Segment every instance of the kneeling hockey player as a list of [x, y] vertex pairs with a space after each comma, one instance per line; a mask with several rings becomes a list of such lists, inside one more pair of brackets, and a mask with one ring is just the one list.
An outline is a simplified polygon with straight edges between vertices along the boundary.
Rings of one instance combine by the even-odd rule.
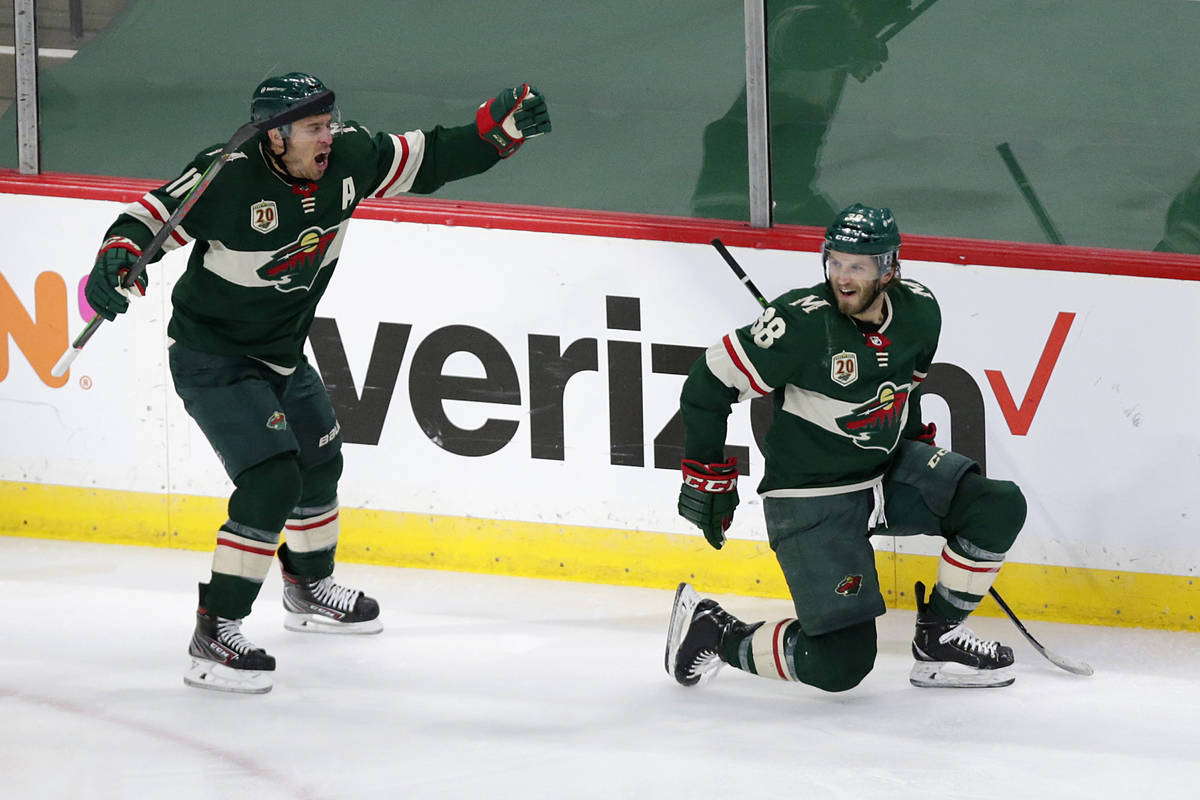
[[[481, 173], [517, 150], [528, 137], [551, 130], [545, 100], [526, 83], [481, 104], [473, 124], [375, 135], [355, 122], [342, 122], [333, 103], [288, 125], [265, 131], [235, 151], [167, 240], [165, 251], [195, 241], [185, 272], [172, 293], [169, 363], [176, 391], [214, 449], [235, 488], [228, 504], [228, 518], [218, 530], [210, 580], [201, 584], [187, 685], [253, 694], [269, 691], [276, 660], [241, 634], [241, 621], [249, 614], [278, 547], [288, 630], [369, 635], [382, 629], [377, 601], [332, 579], [339, 530], [338, 483], [343, 469], [340, 429], [323, 382], [302, 351], [317, 305], [333, 275], [351, 214], [363, 199], [432, 192], [447, 182]], [[150, 192], [124, 210], [107, 232], [85, 290], [88, 303], [109, 321], [129, 307], [121, 279], [203, 175], [222, 147], [204, 149], [175, 180]], [[267, 120], [327, 92], [321, 81], [303, 72], [263, 80], [251, 97], [251, 121]], [[130, 292], [144, 294], [144, 278]]]
[[690, 686], [710, 677], [725, 664], [762, 676], [806, 683], [829, 692], [856, 687], [873, 668], [877, 649], [876, 618], [885, 612], [869, 535], [934, 534], [945, 538], [935, 584], [927, 602], [924, 584], [916, 583], [917, 617], [910, 682], [918, 686], [1001, 686], [1011, 683], [1012, 649], [978, 637], [963, 623], [988, 591], [1024, 522], [1027, 503], [1015, 483], [984, 478], [973, 460], [933, 445], [935, 427], [921, 422], [920, 387], [931, 366], [940, 333], [940, 307], [929, 289], [900, 276], [900, 235], [890, 210], [854, 204], [841, 212], [827, 229], [822, 249], [826, 282], [788, 292], [767, 306], [759, 320], [720, 339], [692, 368], [680, 396], [686, 435], [679, 513], [700, 527], [711, 546], [720, 549], [738, 501], [736, 464], [722, 455], [731, 403], [773, 393], [775, 416], [765, 443], [765, 474], [760, 486], [768, 537], [792, 595], [797, 618], [746, 624], [684, 583], [677, 591], [668, 633], [666, 668], [679, 683]]

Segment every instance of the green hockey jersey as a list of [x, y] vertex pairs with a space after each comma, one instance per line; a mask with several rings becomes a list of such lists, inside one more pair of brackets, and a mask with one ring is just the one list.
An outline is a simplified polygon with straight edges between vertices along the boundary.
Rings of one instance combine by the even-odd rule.
[[940, 310], [930, 290], [915, 281], [904, 279], [885, 291], [886, 320], [878, 331], [863, 332], [853, 319], [841, 313], [827, 284], [793, 290], [772, 301], [757, 321], [721, 338], [692, 368], [681, 394], [681, 411], [686, 430], [685, 457], [707, 463], [722, 460], [728, 415], [734, 402], [769, 394], [773, 395], [775, 418], [764, 443], [765, 473], [758, 492], [768, 496], [810, 496], [841, 493], [873, 486], [885, 471], [901, 438], [915, 438], [921, 425], [919, 405], [920, 387], [932, 363], [940, 332]]
[[[329, 166], [320, 180], [290, 179], [271, 167], [260, 140], [255, 138], [234, 153], [167, 241], [163, 253], [195, 242], [185, 272], [173, 291], [168, 337], [198, 351], [258, 358], [286, 374], [296, 367], [318, 303], [332, 277], [352, 212], [363, 199], [395, 196], [403, 192], [430, 193], [448, 181], [484, 172], [500, 159], [494, 147], [478, 136], [475, 125], [393, 134], [373, 134], [357, 123], [347, 122], [335, 128]], [[151, 191], [125, 209], [105, 236], [129, 238], [143, 249], [198, 182], [221, 150], [220, 144], [199, 153], [177, 179]]]

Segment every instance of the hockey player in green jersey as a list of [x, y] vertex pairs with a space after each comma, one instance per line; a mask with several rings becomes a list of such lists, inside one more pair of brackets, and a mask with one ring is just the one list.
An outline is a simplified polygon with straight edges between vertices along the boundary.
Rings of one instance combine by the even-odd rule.
[[[342, 470], [340, 427], [321, 379], [302, 351], [318, 303], [334, 273], [352, 212], [365, 199], [435, 191], [444, 183], [484, 172], [551, 127], [544, 97], [526, 83], [481, 103], [470, 125], [373, 134], [356, 122], [342, 121], [334, 105], [282, 127], [268, 130], [236, 151], [167, 240], [166, 251], [194, 242], [186, 270], [172, 293], [169, 364], [177, 393], [213, 447], [235, 488], [228, 503], [228, 519], [219, 527], [210, 580], [202, 585], [185, 683], [202, 688], [257, 693], [271, 690], [275, 659], [240, 633], [276, 553], [282, 570], [285, 627], [294, 631], [367, 634], [382, 630], [377, 601], [332, 580], [339, 529], [338, 484]], [[128, 295], [145, 293], [144, 278], [125, 291], [121, 279], [222, 149], [218, 146], [201, 151], [177, 178], [129, 205], [108, 230], [85, 289], [89, 305], [109, 321], [128, 308]], [[305, 73], [290, 73], [262, 81], [251, 97], [251, 120], [265, 120], [327, 91], [321, 80]]]
[[940, 332], [940, 311], [932, 292], [914, 280], [900, 278], [900, 235], [890, 210], [856, 204], [841, 211], [827, 229], [822, 249], [826, 282], [788, 292], [769, 304], [757, 321], [723, 337], [691, 369], [680, 398], [686, 433], [679, 513], [700, 528], [711, 546], [721, 549], [737, 503], [737, 464], [723, 455], [727, 418], [733, 402], [770, 394], [774, 401], [774, 420], [764, 442], [765, 473], [760, 485], [767, 532], [792, 596], [796, 618], [746, 624], [683, 582], [677, 591], [668, 632], [665, 668], [681, 685], [696, 685], [726, 664], [762, 676], [806, 683], [827, 691], [845, 691], [857, 685], [873, 669], [877, 648], [875, 618], [886, 612], [869, 536], [931, 534], [944, 538], [936, 583], [927, 602], [922, 582], [915, 587], [918, 610], [910, 681], [917, 686], [1002, 686], [1011, 683], [1012, 649], [980, 638], [963, 624], [988, 590], [1024, 522], [1027, 504], [1015, 483], [982, 477], [975, 461], [934, 445], [935, 426], [921, 424], [921, 386], [932, 364]]

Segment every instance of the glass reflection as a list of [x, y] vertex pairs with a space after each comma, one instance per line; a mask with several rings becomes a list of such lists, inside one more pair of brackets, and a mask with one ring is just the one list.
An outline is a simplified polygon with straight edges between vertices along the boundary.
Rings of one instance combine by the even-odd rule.
[[[906, 0], [777, 0], [767, 4], [767, 49], [774, 222], [824, 226], [840, 206], [816, 185], [821, 149], [849, 77], [863, 83], [882, 69], [888, 58], [887, 41], [932, 5], [934, 0], [911, 4]], [[695, 216], [745, 220], [749, 215], [748, 186], [746, 96], [744, 88], [724, 116], [704, 128], [703, 161], [692, 200], [692, 212]]]

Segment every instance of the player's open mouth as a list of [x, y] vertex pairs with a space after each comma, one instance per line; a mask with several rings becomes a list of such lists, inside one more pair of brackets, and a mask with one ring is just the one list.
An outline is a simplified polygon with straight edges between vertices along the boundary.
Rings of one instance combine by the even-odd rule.
[[327, 165], [328, 161], [329, 153], [319, 153], [315, 156], [315, 160], [318, 166], [322, 166], [323, 167]]

